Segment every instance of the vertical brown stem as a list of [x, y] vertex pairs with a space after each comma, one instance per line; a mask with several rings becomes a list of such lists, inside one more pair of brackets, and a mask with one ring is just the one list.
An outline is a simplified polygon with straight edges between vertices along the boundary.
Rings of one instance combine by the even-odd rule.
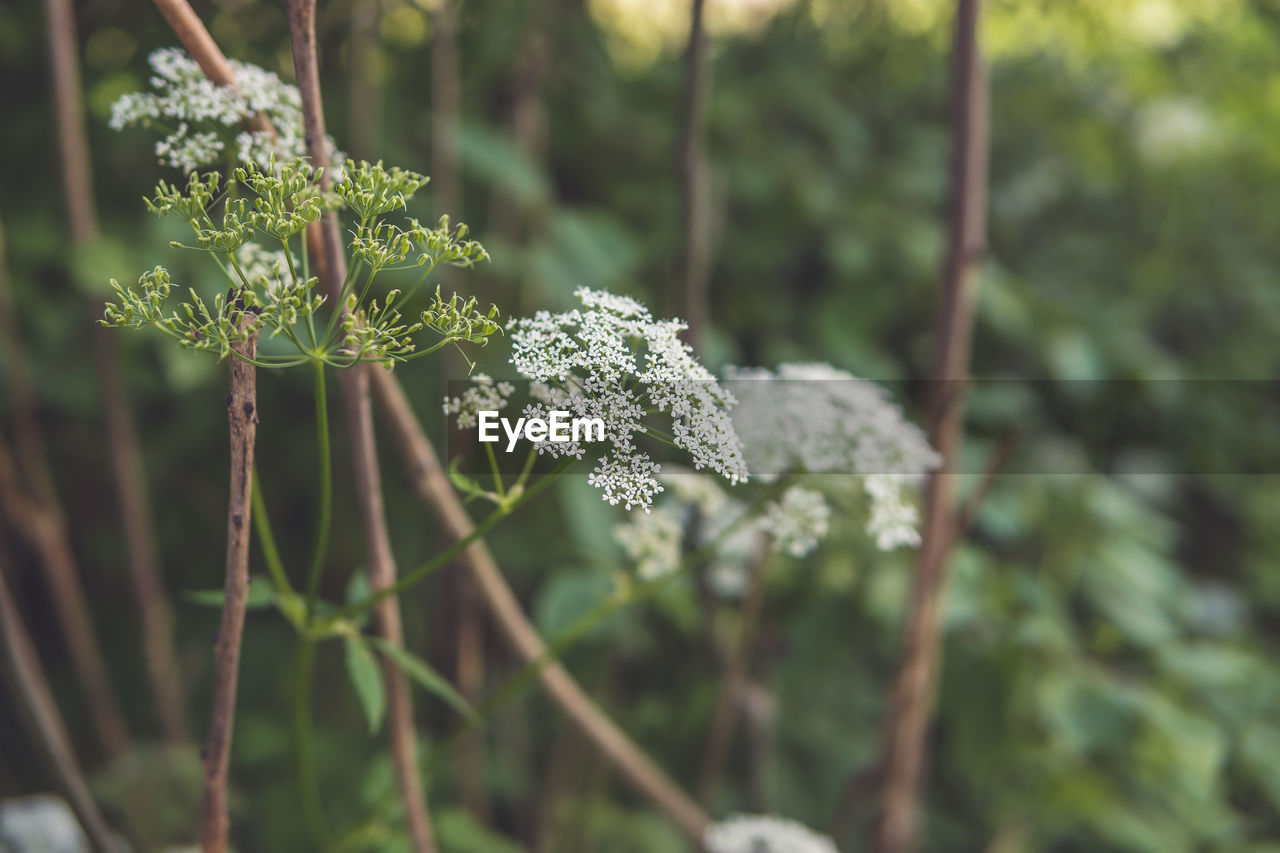
[[[463, 216], [458, 145], [460, 114], [460, 63], [457, 27], [457, 0], [442, 0], [433, 18], [431, 107], [432, 111], [432, 188], [435, 217], [448, 214], [458, 220]], [[457, 575], [457, 582], [446, 586], [455, 598], [456, 646], [456, 674], [461, 693], [473, 701], [482, 694], [485, 674], [482, 617], [471, 578]], [[464, 804], [481, 821], [487, 821], [489, 806], [483, 771], [483, 741], [476, 732], [468, 732], [458, 744], [458, 778]], [[440, 273], [446, 283], [453, 277], [451, 270], [441, 268]]]
[[37, 553], [44, 567], [60, 628], [78, 678], [94, 712], [92, 717], [99, 741], [108, 756], [117, 756], [129, 748], [128, 728], [98, 643], [64, 513], [55, 489], [39, 423], [19, 329], [15, 318], [5, 253], [3, 232], [0, 228], [0, 345], [10, 366], [11, 401], [14, 409], [17, 461], [12, 463], [6, 451], [0, 461], [0, 507], [15, 523], [15, 527]]
[[70, 230], [73, 242], [83, 244], [95, 238], [98, 230], [97, 219], [92, 200], [90, 164], [77, 58], [78, 52], [71, 0], [46, 0], [48, 34], [61, 159]]
[[[230, 490], [228, 508], [224, 600], [219, 632], [214, 645], [214, 680], [209, 733], [205, 751], [204, 807], [202, 833], [203, 853], [222, 853], [226, 850], [229, 831], [229, 816], [227, 810], [227, 781], [235, 712], [239, 663], [249, 583], [248, 566], [251, 512], [251, 492], [256, 434], [256, 369], [250, 364], [234, 356], [230, 361], [230, 391], [226, 399], [230, 438]], [[256, 336], [234, 348], [244, 356], [252, 359], [256, 353]]]
[[382, 87], [374, 78], [374, 63], [378, 48], [377, 30], [380, 8], [377, 0], [353, 0], [351, 7], [351, 31], [349, 43], [349, 90], [346, 145], [351, 156], [367, 159], [376, 159], [377, 136], [382, 110]]
[[[160, 568], [142, 458], [120, 368], [115, 332], [99, 328], [99, 377], [103, 389], [108, 438], [135, 592], [141, 610], [145, 657], [165, 739], [172, 745], [186, 741], [186, 717], [182, 680], [173, 649], [173, 619]], [[70, 0], [47, 0], [48, 31], [65, 199], [73, 245], [83, 248], [99, 238], [77, 56], [76, 30]]]
[[432, 52], [432, 185], [436, 216], [446, 213], [460, 215], [461, 207], [457, 144], [460, 96], [459, 89], [459, 63], [456, 24], [456, 0], [442, 0], [433, 18], [434, 33]]
[[[525, 31], [519, 51], [508, 79], [511, 92], [509, 120], [514, 147], [531, 162], [541, 164], [545, 156], [547, 118], [542, 89], [548, 66], [548, 38], [543, 21], [549, 4], [540, 0], [530, 0], [525, 7]], [[519, 243], [524, 235], [524, 226], [529, 213], [526, 206], [499, 187], [493, 191], [489, 204], [487, 233], [511, 245]]]
[[710, 280], [711, 228], [709, 189], [709, 171], [704, 148], [704, 128], [707, 96], [709, 87], [709, 68], [704, 20], [704, 0], [692, 0], [689, 38], [686, 50], [686, 92], [679, 153], [681, 174], [684, 263], [683, 275], [685, 315], [689, 324], [688, 339], [695, 348], [702, 344], [710, 314], [709, 284]]
[[[385, 517], [373, 429], [368, 382], [369, 364], [342, 371], [345, 404], [355, 470], [355, 488], [365, 532], [370, 586], [376, 590], [394, 584], [396, 569]], [[434, 853], [436, 847], [417, 766], [417, 740], [408, 685], [403, 673], [384, 658], [383, 669], [387, 688], [389, 739], [399, 787], [414, 847], [420, 853]], [[288, 0], [291, 39], [296, 77], [302, 98], [307, 149], [313, 165], [327, 169], [329, 156], [320, 88], [315, 33], [315, 0]], [[321, 284], [336, 303], [346, 272], [345, 258], [339, 236], [336, 214], [328, 214], [323, 221], [322, 233], [327, 270]], [[390, 643], [403, 646], [403, 634], [398, 599], [391, 597], [379, 603], [375, 611], [380, 634]], [[328, 187], [328, 175], [321, 175], [322, 187]]]
[[117, 346], [112, 330], [99, 329], [99, 374], [105, 401], [108, 437], [127, 546], [130, 554], [131, 575], [141, 612], [144, 654], [164, 738], [170, 746], [188, 742], [187, 715], [182, 673], [174, 647], [174, 618], [161, 569], [145, 472], [135, 425], [122, 379]]
[[92, 797], [76, 760], [61, 716], [54, 701], [34, 646], [6, 583], [4, 566], [0, 566], [0, 671], [3, 675], [7, 694], [21, 711], [32, 739], [45, 754], [56, 780], [96, 853], [123, 853], [124, 846], [111, 832]]
[[948, 250], [943, 275], [944, 300], [939, 315], [937, 360], [933, 373], [936, 411], [930, 438], [943, 460], [940, 468], [929, 479], [926, 491], [926, 515], [903, 656], [891, 703], [886, 741], [884, 807], [877, 841], [880, 853], [908, 853], [918, 846], [918, 816], [929, 721], [932, 708], [940, 648], [940, 615], [944, 595], [947, 558], [956, 537], [950, 483], [963, 436], [964, 391], [969, 356], [978, 265], [984, 246], [986, 192], [987, 114], [985, 73], [977, 42], [980, 0], [959, 0], [954, 49], [952, 192]]
[[764, 571], [770, 552], [770, 545], [765, 541], [749, 569], [750, 577], [747, 592], [742, 604], [738, 632], [725, 650], [721, 684], [713, 714], [699, 780], [699, 797], [704, 806], [712, 807], [722, 779], [724, 766], [749, 677], [750, 654], [763, 608], [764, 592]]
[[[529, 621], [485, 544], [479, 541], [467, 549], [460, 559], [475, 579], [483, 599], [498, 626], [520, 658], [528, 664], [537, 664], [540, 684], [571, 721], [620, 772], [629, 783], [662, 810], [694, 841], [699, 844], [710, 819], [703, 810], [600, 710], [559, 662], [549, 655], [548, 648]], [[374, 391], [393, 431], [408, 474], [421, 499], [434, 510], [455, 542], [468, 536], [475, 526], [458, 498], [427, 437], [414, 416], [404, 392], [391, 374], [380, 370], [373, 373]]]

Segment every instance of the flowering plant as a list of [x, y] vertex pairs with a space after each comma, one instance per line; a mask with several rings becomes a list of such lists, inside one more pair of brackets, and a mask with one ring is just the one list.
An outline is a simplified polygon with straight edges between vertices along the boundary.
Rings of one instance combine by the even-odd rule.
[[[581, 288], [575, 294], [584, 307], [561, 313], [542, 312], [511, 322], [512, 355], [510, 361], [518, 373], [532, 381], [535, 400], [522, 410], [526, 418], [545, 418], [553, 411], [565, 411], [576, 417], [602, 420], [607, 445], [589, 478], [609, 504], [648, 511], [663, 488], [658, 479], [661, 467], [639, 442], [647, 440], [686, 452], [695, 468], [715, 472], [734, 485], [749, 478], [740, 441], [728, 412], [736, 402], [678, 336], [687, 326], [680, 320], [654, 320], [648, 309], [632, 298]], [[512, 385], [492, 387], [487, 377], [481, 383], [484, 392], [446, 401], [445, 411], [457, 415], [459, 427], [473, 426], [480, 408], [500, 408], [511, 394]], [[588, 450], [579, 442], [538, 443], [536, 453], [580, 460]]]
[[[417, 173], [361, 162], [345, 172], [329, 195], [320, 191], [319, 173], [302, 160], [293, 160], [276, 167], [273, 160], [265, 170], [252, 163], [236, 168], [233, 179], [224, 184], [218, 172], [191, 176], [184, 191], [162, 180], [146, 203], [151, 212], [190, 225], [195, 244], [171, 243], [175, 247], [208, 254], [230, 281], [230, 289], [206, 302], [192, 287], [177, 311], [166, 306], [173, 289], [168, 271], [160, 265], [138, 278], [138, 291], [111, 281], [117, 300], [107, 304], [103, 324], [118, 327], [155, 327], [188, 348], [249, 359], [258, 367], [285, 367], [315, 361], [343, 368], [367, 360], [390, 365], [423, 356], [450, 344], [484, 344], [499, 328], [496, 305], [481, 313], [474, 298], [443, 297], [438, 288], [430, 304], [409, 321], [401, 313], [440, 264], [467, 267], [488, 257], [482, 245], [468, 238], [465, 224], [452, 229], [447, 215], [432, 229], [411, 218], [405, 227], [383, 217], [405, 207], [407, 199], [428, 180]], [[330, 311], [326, 321], [317, 320], [326, 297], [315, 292], [318, 279], [310, 274], [305, 231], [329, 204], [345, 206], [358, 217], [349, 246], [353, 260], [336, 301], [342, 310]], [[268, 353], [251, 358], [235, 351], [234, 346], [266, 331], [291, 345], [286, 353]], [[380, 299], [369, 295], [379, 273], [409, 269], [421, 272], [407, 290], [392, 289]], [[425, 330], [436, 338], [420, 350], [415, 335]]]
[[[216, 86], [184, 51], [176, 48], [161, 48], [150, 55], [152, 91], [124, 94], [113, 104], [110, 125], [115, 131], [134, 126], [158, 129], [165, 134], [154, 146], [159, 163], [189, 172], [222, 164], [254, 163], [265, 168], [273, 161], [282, 164], [306, 155], [300, 96], [297, 87], [283, 83], [277, 75], [251, 64], [230, 60], [235, 83], [229, 86]], [[343, 158], [340, 154], [334, 157], [335, 165], [341, 165]]]

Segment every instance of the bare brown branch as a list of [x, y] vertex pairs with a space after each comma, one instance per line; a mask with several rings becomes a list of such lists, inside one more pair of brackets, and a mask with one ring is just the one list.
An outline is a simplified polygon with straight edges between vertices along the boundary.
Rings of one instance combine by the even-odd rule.
[[978, 265], [984, 246], [986, 191], [987, 117], [985, 75], [977, 40], [980, 0], [959, 0], [954, 51], [952, 200], [948, 251], [943, 274], [943, 297], [938, 326], [938, 353], [933, 377], [941, 395], [930, 439], [944, 462], [930, 478], [926, 490], [926, 516], [902, 661], [891, 702], [886, 737], [884, 807], [878, 834], [878, 849], [883, 853], [908, 853], [918, 846], [918, 817], [929, 722], [931, 716], [940, 648], [940, 616], [944, 597], [947, 559], [954, 539], [951, 481], [963, 436], [964, 393], [945, 393], [966, 378], [972, 330]]
[[704, 806], [712, 807], [722, 779], [724, 766], [749, 678], [750, 654], [763, 608], [764, 594], [764, 571], [770, 552], [769, 543], [757, 543], [758, 551], [750, 567], [749, 585], [741, 607], [738, 631], [724, 650], [721, 683], [710, 727], [699, 780], [699, 797]]
[[0, 229], [0, 345], [10, 366], [10, 397], [15, 419], [16, 457], [0, 444], [0, 507], [39, 557], [51, 591], [60, 630], [72, 658], [73, 669], [94, 711], [93, 718], [98, 740], [107, 756], [117, 756], [128, 749], [130, 740], [125, 719], [100, 650], [62, 506], [57, 497], [39, 423], [22, 340], [14, 312], [2, 229]]
[[[375, 591], [395, 583], [396, 568], [385, 517], [373, 429], [368, 382], [369, 365], [361, 365], [341, 373], [355, 472], [356, 493], [365, 533], [370, 585]], [[434, 853], [436, 847], [417, 764], [417, 739], [413, 724], [411, 697], [405, 675], [384, 657], [383, 666], [387, 689], [389, 738], [400, 792], [415, 849], [421, 853]], [[289, 0], [288, 7], [295, 72], [302, 99], [307, 150], [313, 165], [326, 170], [330, 156], [324, 122], [315, 34], [315, 0]], [[347, 271], [335, 214], [330, 213], [322, 221], [323, 251], [327, 264], [321, 283], [335, 304]], [[376, 613], [379, 632], [390, 643], [403, 646], [403, 634], [398, 599], [391, 597], [377, 604]], [[322, 187], [329, 184], [327, 173], [321, 176]]]
[[684, 312], [689, 325], [688, 336], [691, 345], [699, 348], [705, 334], [710, 312], [711, 222], [709, 171], [704, 148], [704, 126], [710, 75], [704, 21], [704, 0], [692, 0], [689, 38], [686, 50], [686, 92], [679, 153], [681, 175], [684, 264], [683, 274], [684, 296]]
[[187, 0], [153, 0], [188, 53], [197, 63], [208, 78], [218, 86], [234, 85], [234, 73], [226, 58]]
[[[223, 853], [227, 848], [230, 821], [227, 809], [227, 791], [230, 751], [233, 733], [240, 657], [249, 583], [248, 567], [251, 514], [251, 494], [256, 434], [256, 369], [246, 361], [233, 357], [230, 361], [230, 391], [226, 399], [230, 438], [230, 490], [228, 507], [225, 579], [225, 594], [219, 631], [214, 647], [214, 678], [209, 733], [205, 751], [204, 812], [202, 830], [203, 853]], [[256, 353], [256, 337], [235, 347], [244, 357], [253, 358]]]
[[0, 566], [0, 671], [3, 675], [7, 694], [21, 711], [32, 740], [43, 752], [62, 792], [77, 818], [95, 853], [123, 853], [125, 847], [108, 827], [91, 795], [74, 755], [66, 729], [47, 682], [34, 645], [21, 618], [19, 610], [6, 583], [4, 566]]
[[[703, 810], [686, 794], [596, 706], [563, 666], [549, 656], [548, 648], [529, 621], [486, 546], [479, 541], [466, 550], [460, 559], [475, 579], [482, 596], [498, 626], [522, 661], [538, 665], [538, 679], [551, 698], [631, 785], [648, 797], [698, 844], [710, 819]], [[469, 535], [475, 526], [457, 496], [430, 443], [414, 415], [401, 387], [387, 371], [377, 370], [373, 372], [373, 389], [396, 439], [407, 472], [419, 496], [437, 514], [452, 539], [459, 540]]]
[[[145, 657], [166, 741], [173, 745], [186, 741], [186, 716], [181, 674], [176, 661], [173, 646], [173, 618], [163, 581], [139, 444], [121, 374], [115, 332], [98, 327], [99, 349], [98, 370], [104, 397], [108, 439], [115, 468], [117, 493], [130, 557], [130, 569], [142, 617]], [[48, 30], [65, 197], [73, 245], [83, 249], [99, 237], [78, 64], [75, 24], [69, 0], [48, 0]], [[101, 309], [99, 304], [93, 305], [93, 315]]]

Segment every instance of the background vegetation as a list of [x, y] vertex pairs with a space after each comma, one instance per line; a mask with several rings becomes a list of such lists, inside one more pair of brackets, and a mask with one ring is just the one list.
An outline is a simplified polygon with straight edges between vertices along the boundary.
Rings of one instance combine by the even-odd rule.
[[[945, 651], [928, 773], [927, 851], [1280, 851], [1280, 569], [1274, 378], [1280, 368], [1280, 211], [1269, 190], [1280, 178], [1280, 5], [1268, 0], [992, 0], [982, 23], [991, 81], [990, 224], [972, 356], [974, 376], [1025, 379], [974, 384], [964, 467], [977, 472], [1013, 424], [1022, 442], [953, 560], [944, 621]], [[932, 355], [950, 148], [946, 105], [952, 4], [935, 0], [711, 2], [707, 149], [712, 217], [711, 322], [702, 351], [712, 366], [817, 360], [886, 382], [926, 376]], [[457, 126], [433, 123], [433, 7], [399, 0], [336, 0], [322, 4], [319, 31], [329, 128], [345, 151], [431, 173], [443, 162], [432, 138], [457, 138], [461, 216], [492, 253], [494, 263], [449, 283], [515, 313], [568, 305], [575, 287], [607, 288], [678, 306], [682, 248], [680, 142], [687, 10], [682, 2], [464, 0], [457, 28], [461, 102]], [[146, 54], [176, 41], [149, 4], [88, 0], [77, 5], [101, 241], [69, 252], [40, 4], [0, 6], [3, 137], [0, 207], [19, 323], [32, 361], [43, 428], [107, 662], [135, 734], [157, 733], [114, 493], [86, 302], [105, 298], [108, 277], [131, 278], [173, 236], [138, 203], [158, 177], [149, 134], [105, 127], [112, 100], [147, 83]], [[752, 709], [712, 811], [766, 810], [834, 832], [843, 850], [864, 850], [877, 807], [877, 761], [910, 588], [911, 554], [875, 552], [855, 525], [835, 522], [835, 536], [812, 556], [770, 573], [763, 620], [751, 653]], [[418, 701], [433, 804], [446, 850], [659, 851], [684, 849], [668, 822], [626, 791], [533, 687], [503, 706], [484, 735], [479, 788], [460, 791], [454, 717], [442, 704]], [[139, 423], [195, 733], [202, 731], [216, 613], [183, 593], [221, 586], [225, 476], [224, 373], [209, 360], [128, 335], [127, 391]], [[689, 586], [612, 618], [566, 655], [567, 666], [676, 780], [693, 787], [720, 676], [707, 638], [718, 629]], [[280, 620], [249, 617], [233, 758], [238, 836], [244, 850], [304, 850], [286, 728], [292, 634]], [[491, 540], [500, 563], [545, 635], [553, 636], [602, 596], [622, 558], [609, 533], [619, 516], [578, 481]], [[318, 761], [330, 824], [396, 826], [391, 766], [367, 737], [338, 653], [319, 660]], [[99, 751], [34, 558], [6, 518], [0, 552], [81, 755], [104, 799], [137, 813], [129, 773], [157, 781], [155, 753], [108, 765]], [[311, 411], [305, 376], [268, 374], [259, 378], [259, 456], [284, 546], [307, 541], [314, 451], [310, 438], [275, 428]], [[444, 572], [403, 600], [408, 644], [448, 674], [456, 669], [459, 619], [481, 619], [489, 689], [519, 668], [489, 624], [459, 605], [456, 577]], [[285, 15], [277, 3], [229, 0], [198, 9], [227, 55], [292, 76]], [[440, 534], [384, 452], [388, 509], [397, 553], [412, 561], [435, 550]], [[50, 782], [8, 703], [0, 700], [0, 797], [46, 789]], [[134, 820], [136, 838], [183, 840], [162, 822], [196, 801], [199, 766], [192, 754]], [[428, 429], [444, 443], [443, 377], [417, 372], [409, 389]], [[339, 506], [335, 550], [355, 570], [364, 558], [354, 508]], [[440, 173], [410, 212], [429, 216]], [[369, 849], [395, 850], [392, 828]], [[351, 467], [336, 461], [339, 495]]]

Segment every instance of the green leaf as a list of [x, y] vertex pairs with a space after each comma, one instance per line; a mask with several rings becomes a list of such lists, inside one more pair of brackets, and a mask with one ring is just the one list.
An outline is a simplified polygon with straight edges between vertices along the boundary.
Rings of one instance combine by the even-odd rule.
[[483, 724], [483, 720], [470, 703], [437, 671], [424, 661], [406, 650], [379, 638], [371, 638], [370, 642], [400, 668], [403, 673], [428, 692], [433, 694], [445, 701], [456, 710], [472, 725], [479, 726]]
[[[276, 593], [268, 578], [258, 576], [251, 578], [246, 600], [246, 609], [263, 609], [274, 604]], [[225, 590], [216, 590], [189, 590], [182, 593], [185, 599], [197, 605], [221, 608], [225, 600]]]
[[361, 635], [349, 634], [344, 639], [346, 650], [346, 663], [351, 682], [360, 701], [369, 724], [369, 733], [374, 734], [379, 730], [384, 716], [386, 703], [385, 688], [381, 672], [375, 659]]
[[484, 497], [487, 493], [472, 480], [461, 473], [459, 469], [460, 457], [456, 457], [450, 462], [448, 473], [450, 480], [457, 489], [470, 498]]

